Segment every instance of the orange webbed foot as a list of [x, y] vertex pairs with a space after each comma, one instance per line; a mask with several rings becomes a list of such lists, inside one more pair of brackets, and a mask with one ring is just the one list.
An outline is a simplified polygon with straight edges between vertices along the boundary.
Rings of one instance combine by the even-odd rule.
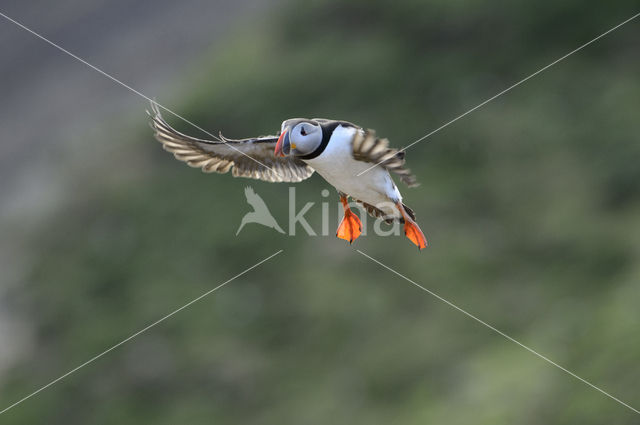
[[417, 224], [410, 216], [406, 211], [404, 206], [401, 202], [397, 202], [396, 206], [402, 215], [404, 222], [404, 230], [405, 236], [413, 242], [417, 246], [419, 250], [426, 248], [427, 244], [426, 238], [420, 228]]
[[418, 225], [414, 222], [405, 220], [404, 228], [404, 232], [408, 239], [409, 239], [416, 245], [417, 245], [419, 250], [423, 249], [427, 246], [427, 242], [426, 238], [421, 230]]
[[336, 235], [339, 238], [348, 241], [350, 244], [356, 239], [360, 236], [362, 229], [362, 224], [360, 220], [357, 215], [350, 210], [345, 210], [345, 214], [338, 228]]

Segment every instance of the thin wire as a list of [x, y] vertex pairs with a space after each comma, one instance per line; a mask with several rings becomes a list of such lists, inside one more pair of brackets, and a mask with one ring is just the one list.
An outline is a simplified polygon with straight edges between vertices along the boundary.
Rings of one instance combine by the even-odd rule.
[[540, 358], [556, 367], [577, 379], [603, 394], [638, 414], [640, 414], [640, 411], [617, 398], [567, 369], [563, 367], [529, 347], [520, 342], [489, 324], [430, 290], [410, 279], [388, 266], [359, 250], [356, 250], [361, 254], [376, 263], [404, 279], [420, 289], [424, 291], [450, 306], [500, 335], [530, 352]]
[[40, 388], [0, 411], [0, 415], [20, 404], [44, 390], [53, 385], [82, 368], [98, 359], [129, 341], [186, 308], [217, 290], [272, 258], [284, 251], [282, 249], [250, 267], [226, 281], [196, 298], [184, 305], [168, 314], [142, 329], [90, 359]]
[[155, 104], [161, 108], [187, 123], [195, 128], [212, 137], [216, 140], [224, 144], [255, 162], [268, 169], [276, 175], [282, 177], [277, 171], [247, 154], [221, 139], [217, 136], [204, 129], [170, 109], [158, 103], [154, 100], [102, 70], [76, 55], [53, 42], [31, 29], [1, 12], [0, 15], [9, 21], [49, 44], [59, 50], [75, 59], [116, 83], [124, 87], [134, 93], [150, 102]]
[[[427, 138], [452, 124], [462, 118], [478, 109], [492, 101], [539, 74], [556, 64], [593, 43], [608, 34], [640, 16], [640, 13], [638, 13], [605, 32], [588, 42], [575, 49], [516, 83], [460, 115], [425, 135], [408, 145], [398, 151], [402, 152]], [[357, 174], [358, 177], [376, 167], [385, 161], [381, 161]]]

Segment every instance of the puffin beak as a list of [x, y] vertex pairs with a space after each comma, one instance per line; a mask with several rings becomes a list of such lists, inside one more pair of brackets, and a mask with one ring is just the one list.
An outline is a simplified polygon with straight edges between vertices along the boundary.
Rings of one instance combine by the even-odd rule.
[[281, 134], [277, 142], [274, 152], [275, 156], [279, 156], [284, 157], [286, 153], [288, 155], [290, 150], [289, 133], [289, 128], [285, 128]]

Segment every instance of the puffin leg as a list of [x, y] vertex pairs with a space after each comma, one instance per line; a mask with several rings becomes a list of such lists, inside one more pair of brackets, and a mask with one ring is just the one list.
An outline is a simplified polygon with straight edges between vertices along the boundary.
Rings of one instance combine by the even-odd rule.
[[348, 205], [347, 196], [342, 194], [340, 196], [340, 200], [343, 206], [344, 212], [344, 216], [337, 230], [336, 236], [341, 239], [348, 241], [350, 244], [360, 236], [362, 228], [361, 222], [357, 215], [352, 212]]
[[423, 233], [418, 225], [406, 212], [402, 203], [397, 201], [396, 206], [402, 214], [404, 221], [404, 230], [405, 236], [411, 240], [416, 246], [417, 244], [419, 250], [424, 249], [427, 245], [427, 241]]

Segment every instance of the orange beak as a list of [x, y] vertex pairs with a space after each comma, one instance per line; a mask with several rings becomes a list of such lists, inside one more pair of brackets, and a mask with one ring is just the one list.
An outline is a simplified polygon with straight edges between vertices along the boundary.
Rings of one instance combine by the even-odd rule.
[[276, 157], [277, 156], [284, 157], [285, 155], [283, 152], [283, 141], [288, 131], [287, 127], [281, 134], [276, 144], [274, 153]]

